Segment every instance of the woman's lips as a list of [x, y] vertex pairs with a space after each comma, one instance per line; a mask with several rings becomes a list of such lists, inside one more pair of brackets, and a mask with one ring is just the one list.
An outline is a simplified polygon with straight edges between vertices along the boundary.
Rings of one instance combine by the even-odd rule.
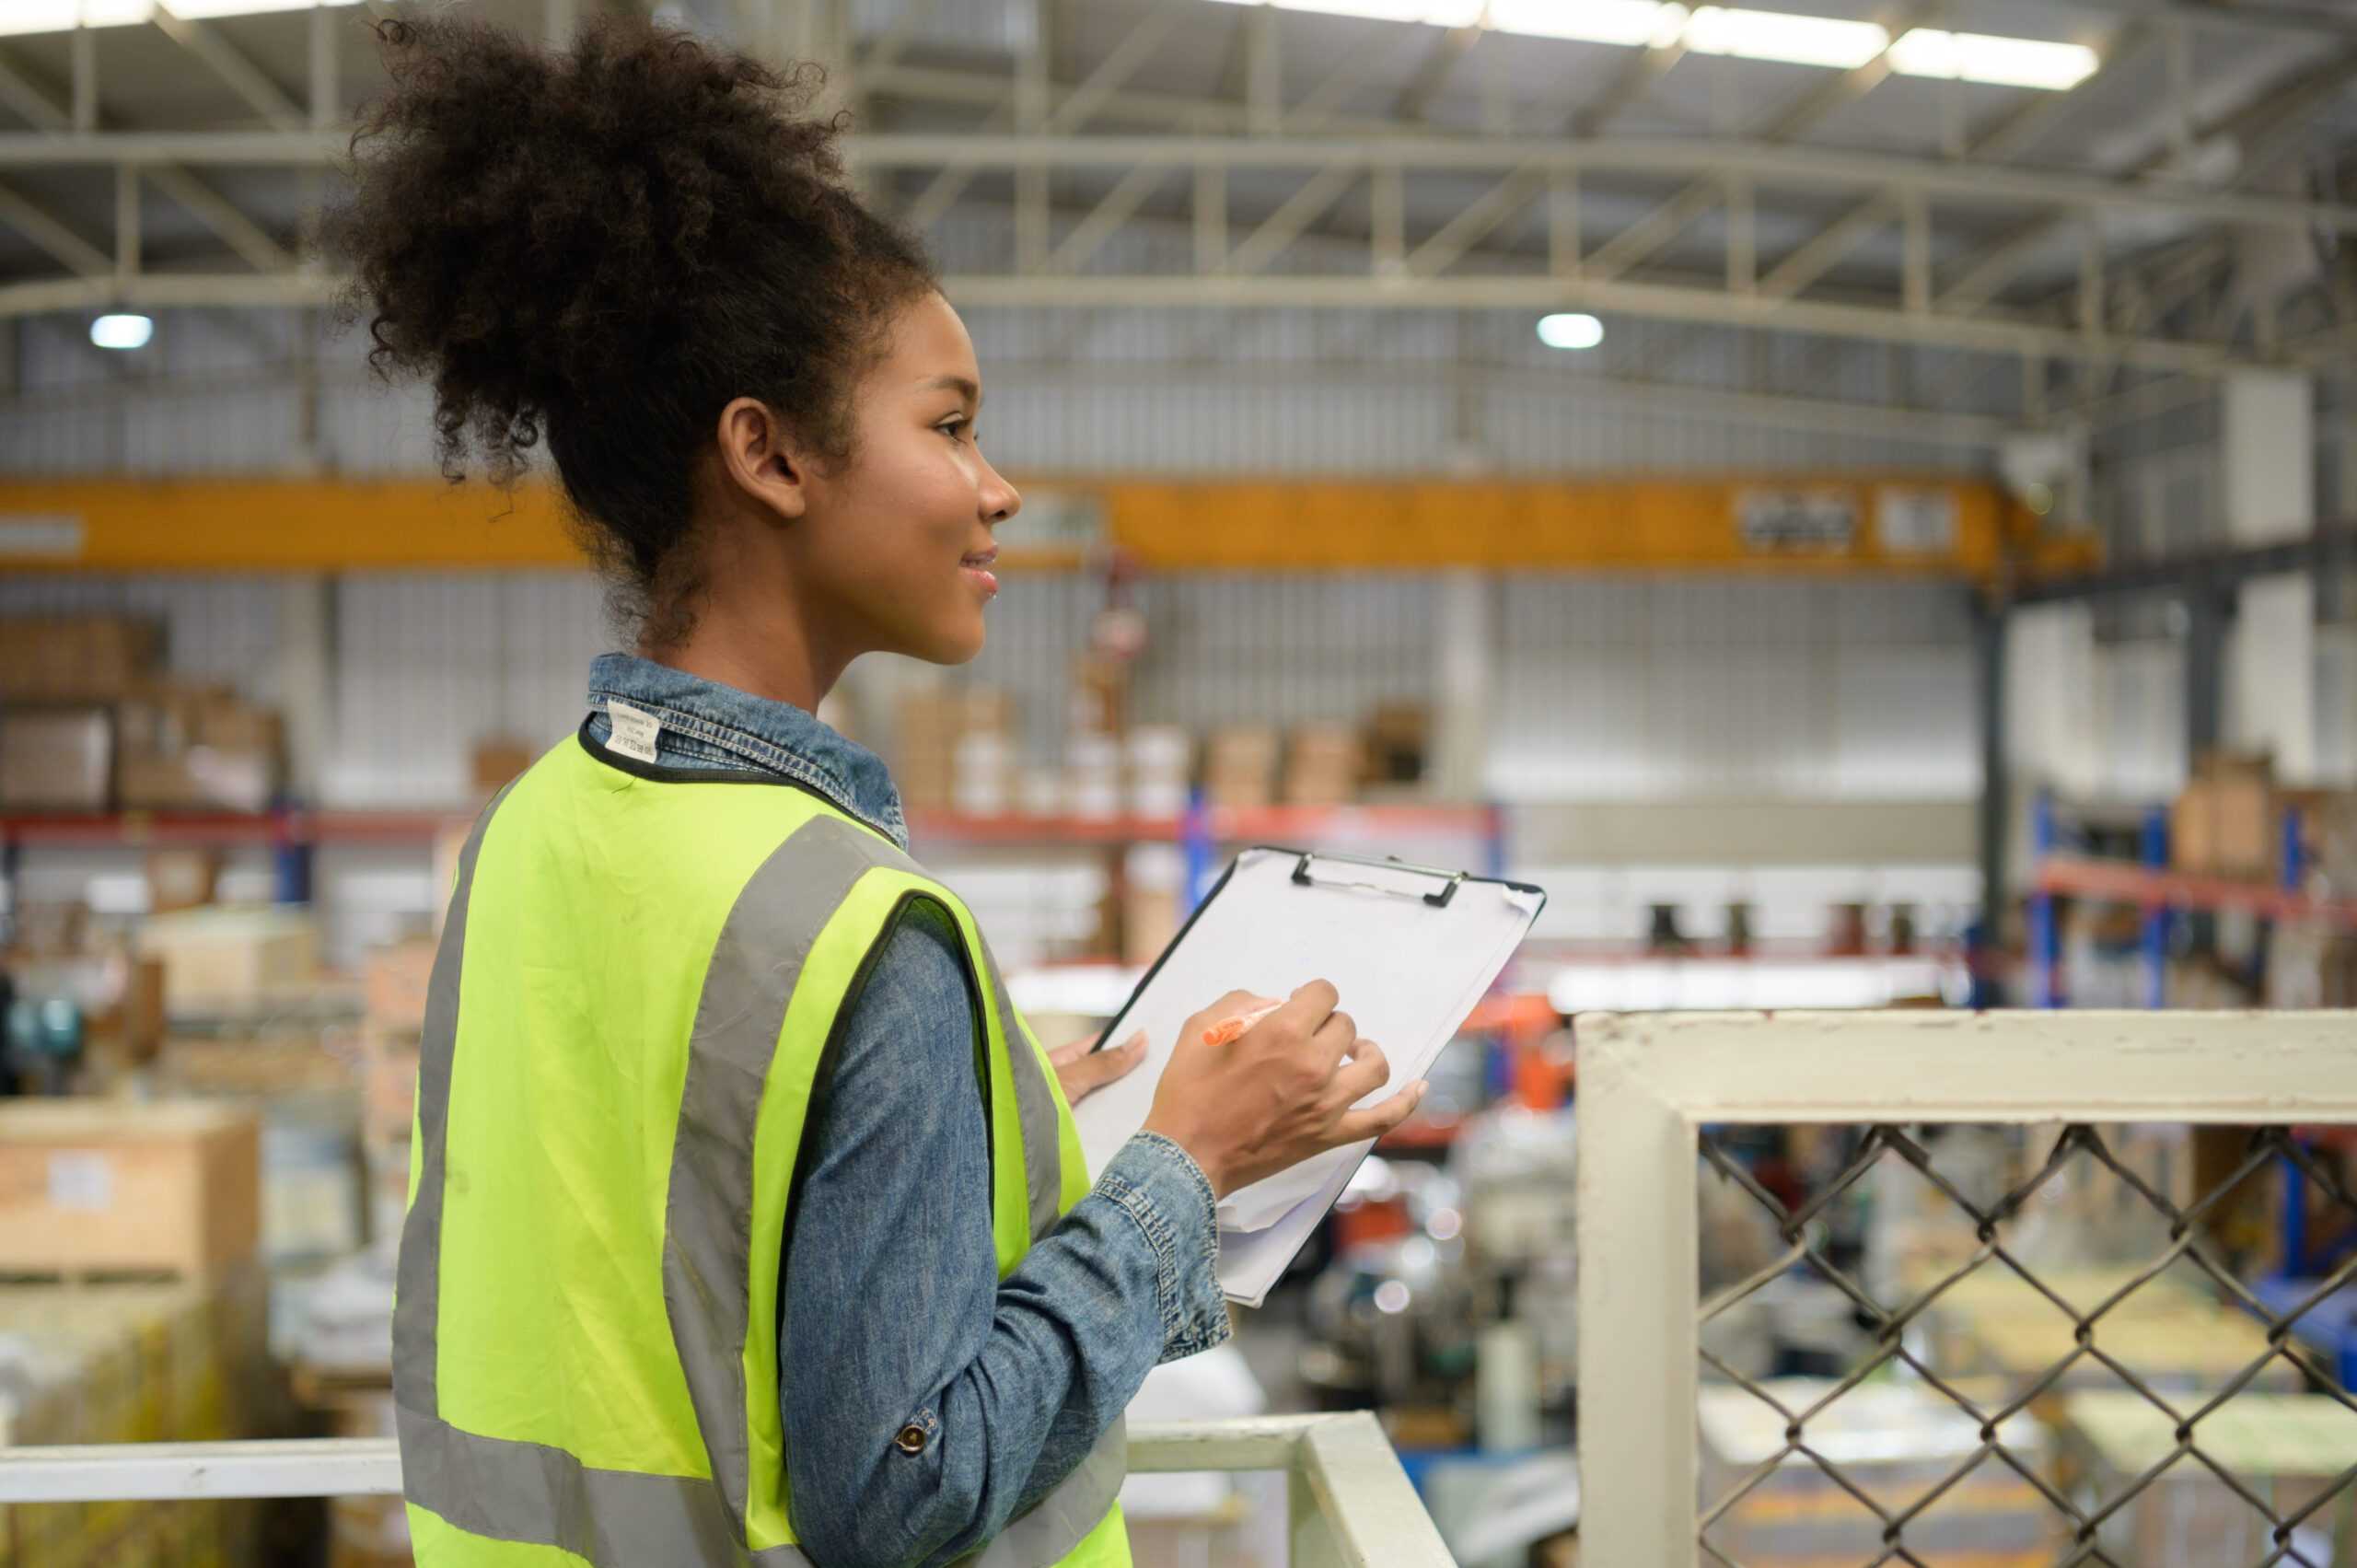
[[998, 557], [998, 551], [994, 550], [970, 554], [963, 558], [961, 569], [970, 582], [987, 599], [995, 598], [1000, 590], [999, 579], [993, 569]]

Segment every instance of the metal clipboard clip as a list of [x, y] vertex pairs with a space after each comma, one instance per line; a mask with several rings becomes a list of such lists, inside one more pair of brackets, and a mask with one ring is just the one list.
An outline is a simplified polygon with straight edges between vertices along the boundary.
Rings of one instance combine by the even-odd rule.
[[1320, 858], [1313, 852], [1302, 853], [1290, 878], [1295, 885], [1329, 888], [1399, 898], [1417, 898], [1431, 907], [1448, 909], [1459, 887], [1468, 879], [1467, 874], [1408, 864], [1394, 858], [1377, 861], [1329, 855], [1322, 857], [1332, 862], [1375, 866], [1444, 879], [1446, 885], [1439, 890], [1419, 894], [1412, 891], [1364, 881], [1341, 881], [1314, 878], [1311, 874], [1313, 862]]

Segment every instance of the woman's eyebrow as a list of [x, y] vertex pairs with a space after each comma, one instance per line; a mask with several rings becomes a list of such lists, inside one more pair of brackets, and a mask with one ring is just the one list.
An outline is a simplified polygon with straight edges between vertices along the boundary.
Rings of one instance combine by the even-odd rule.
[[981, 402], [981, 389], [975, 381], [961, 376], [946, 375], [935, 377], [923, 384], [923, 389], [944, 389], [958, 391], [968, 404], [978, 408]]

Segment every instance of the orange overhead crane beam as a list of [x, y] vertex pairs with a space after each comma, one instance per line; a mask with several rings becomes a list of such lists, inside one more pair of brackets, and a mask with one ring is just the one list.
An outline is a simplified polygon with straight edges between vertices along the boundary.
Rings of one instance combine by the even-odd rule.
[[2037, 519], [1988, 484], [1943, 478], [1771, 475], [1755, 478], [1345, 482], [1138, 482], [1105, 486], [1109, 533], [1147, 568], [1338, 569], [1355, 567], [1899, 574], [1993, 580], [2009, 565], [2058, 571], [2079, 551], [2031, 551]]
[[[1988, 484], [1945, 478], [1769, 476], [1698, 479], [1286, 481], [1045, 480], [1031, 482], [1033, 539], [1020, 519], [1007, 532], [1009, 565], [1035, 570], [1078, 566], [1093, 550], [1109, 547], [1153, 570], [1499, 569], [1890, 574], [1980, 579], [2083, 568], [2092, 563], [2084, 550], [2037, 540], [2036, 521]], [[339, 571], [551, 568], [582, 563], [550, 487], [526, 483], [509, 496], [482, 485], [450, 486], [432, 480], [110, 479], [0, 482], [0, 571]]]

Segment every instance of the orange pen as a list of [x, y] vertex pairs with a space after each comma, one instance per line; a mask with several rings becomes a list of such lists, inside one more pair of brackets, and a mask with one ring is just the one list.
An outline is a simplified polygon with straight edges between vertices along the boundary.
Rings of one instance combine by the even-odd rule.
[[1205, 1030], [1202, 1040], [1206, 1046], [1220, 1046], [1234, 1043], [1253, 1027], [1277, 1011], [1284, 1004], [1274, 1001], [1261, 1007], [1226, 1017]]

